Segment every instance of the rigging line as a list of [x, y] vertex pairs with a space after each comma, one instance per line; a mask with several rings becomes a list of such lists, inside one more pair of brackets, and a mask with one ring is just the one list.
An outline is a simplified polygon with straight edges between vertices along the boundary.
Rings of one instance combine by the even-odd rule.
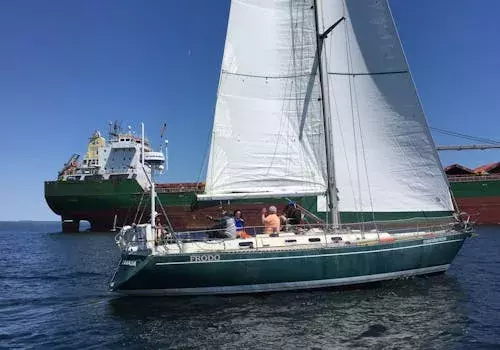
[[[302, 3], [296, 7], [296, 21], [294, 26], [292, 29], [294, 40], [293, 63], [293, 73], [304, 71], [304, 59], [305, 55], [304, 36], [305, 19], [304, 15], [304, 11], [307, 6]], [[304, 126], [301, 124], [299, 111], [301, 110], [300, 106], [305, 104], [307, 100], [307, 94], [301, 100], [297, 100], [293, 112], [294, 128], [289, 129], [289, 137], [297, 138], [300, 148], [302, 128]], [[294, 79], [294, 93], [296, 97], [302, 96], [303, 90], [303, 80], [298, 77]], [[298, 156], [300, 164], [306, 164], [306, 154], [300, 151]], [[290, 144], [287, 144], [287, 152], [290, 153]], [[297, 136], [295, 126], [298, 126], [298, 134]], [[288, 161], [294, 163], [293, 158]], [[298, 125], [294, 123], [298, 120]]]
[[139, 213], [142, 203], [145, 193], [143, 190], [138, 206], [137, 207], [136, 213], [134, 217], [133, 223], [138, 223], [136, 222], [137, 218], [137, 217]]
[[[295, 202], [296, 207], [304, 212], [304, 214], [305, 214], [313, 218], [319, 223], [325, 224], [325, 221], [314, 214], [304, 207], [299, 204]], [[289, 202], [293, 200], [292, 199], [288, 197], [283, 198]]]
[[295, 91], [296, 96], [303, 96], [300, 102], [297, 103], [294, 112], [294, 121], [298, 123], [293, 125], [299, 130], [292, 129], [293, 137], [299, 145], [301, 151], [296, 160], [290, 159], [292, 163], [298, 162], [301, 166], [301, 176], [308, 177], [305, 172], [310, 173], [310, 160], [311, 155], [309, 152], [311, 139], [309, 138], [310, 134], [306, 134], [307, 142], [303, 142], [304, 132], [309, 132], [311, 115], [308, 109], [311, 107], [312, 95], [317, 69], [311, 68], [310, 63], [312, 57], [316, 58], [316, 48], [312, 45], [308, 45], [313, 41], [315, 37], [310, 35], [313, 31], [311, 27], [314, 24], [313, 13], [308, 5], [304, 3], [297, 8], [300, 26], [296, 26], [296, 34], [295, 36], [299, 43], [298, 56], [298, 70], [295, 64], [295, 71], [301, 72], [306, 70], [311, 72], [306, 83], [305, 79], [296, 78]]
[[[271, 168], [272, 168], [277, 157], [278, 149], [281, 140], [284, 135], [287, 139], [285, 144], [286, 150], [285, 154], [289, 155], [289, 135], [288, 130], [291, 128], [287, 127], [288, 121], [287, 115], [290, 111], [289, 102], [287, 105], [286, 101], [289, 100], [286, 96], [291, 96], [293, 93], [293, 89], [295, 85], [293, 81], [285, 84], [283, 91], [281, 109], [281, 117], [280, 119], [278, 133], [276, 137], [274, 149], [270, 164], [267, 168], [265, 176], [269, 175]], [[292, 57], [295, 58], [295, 43], [293, 29], [293, 10], [290, 6], [290, 20], [292, 44], [291, 47], [292, 53]], [[288, 69], [289, 72], [294, 70], [295, 62], [294, 59], [289, 62]], [[286, 177], [289, 176], [288, 170], [288, 165], [286, 162], [285, 167], [285, 174], [282, 175]], [[288, 75], [288, 77], [295, 77], [295, 75]], [[236, 73], [234, 74], [242, 76]]]
[[[352, 125], [354, 146], [355, 160], [355, 166], [356, 176], [358, 188], [358, 198], [354, 198], [354, 201], [359, 200], [359, 212], [357, 213], [358, 221], [362, 226], [362, 230], [364, 230], [364, 221], [362, 197], [361, 184], [359, 166], [359, 162], [358, 145], [356, 133], [356, 119], [354, 111], [354, 107], [353, 90], [352, 86], [353, 84], [352, 80], [353, 76], [349, 74], [349, 94], [351, 110]], [[350, 47], [350, 43], [349, 28], [346, 28], [345, 32], [346, 58], [347, 58], [348, 70], [352, 71], [352, 60]], [[347, 18], [346, 4], [342, 0], [343, 12], [343, 16]], [[349, 20], [345, 20], [346, 24]]]
[[496, 144], [500, 144], [500, 141], [497, 141], [492, 139], [477, 137], [470, 135], [460, 133], [447, 130], [433, 127], [428, 127], [432, 130], [446, 135], [453, 136], [461, 138], [463, 138], [474, 141], [478, 141], [487, 143]]
[[[285, 103], [286, 99], [284, 98], [288, 92], [288, 86], [284, 87], [281, 109], [281, 117], [280, 119], [278, 132], [276, 136], [275, 143], [275, 145], [272, 157], [269, 165], [267, 168], [265, 176], [269, 175], [270, 171], [273, 166], [276, 159], [277, 158], [278, 148], [281, 143], [281, 139], [283, 136], [283, 132], [287, 129], [285, 125], [286, 117], [286, 108]], [[288, 154], [288, 148], [286, 153]], [[286, 145], [288, 146], [288, 142]], [[287, 176], [287, 174], [284, 175]]]
[[[173, 228], [170, 221], [165, 209], [164, 208], [159, 198], [160, 197], [155, 196], [155, 198], [160, 206], [160, 207], [165, 218], [168, 226], [169, 232], [173, 234], [174, 232]], [[175, 238], [177, 238], [176, 235]]]
[[[212, 143], [213, 141], [214, 133], [212, 129], [212, 132], [208, 132], [207, 138], [205, 144], [209, 146], [207, 147], [206, 147], [203, 159], [201, 163], [196, 183], [197, 187], [198, 187], [201, 182], [201, 178], [203, 171], [206, 165], [207, 170], [207, 174], [209, 170], [208, 167], [208, 158], [211, 148], [211, 137], [210, 137], [212, 134]], [[215, 115], [215, 111], [216, 107], [214, 107], [214, 111], [213, 113], [214, 117], [212, 119], [212, 128], [214, 127]]]
[[379, 72], [361, 72], [357, 73], [341, 72], [329, 72], [326, 74], [330, 75], [349, 76], [363, 76], [384, 75], [394, 75], [403, 74], [407, 74], [411, 73], [407, 70], [401, 70], [403, 71], [399, 71]]
[[[337, 118], [338, 128], [340, 135], [340, 139], [342, 143], [342, 147], [344, 151], [344, 156], [347, 166], [347, 174], [351, 191], [352, 198], [354, 199], [354, 208], [357, 214], [356, 215], [358, 218], [358, 222], [361, 221], [359, 215], [360, 209], [356, 200], [356, 194], [354, 190], [353, 175], [351, 169], [349, 165], [349, 158], [347, 154], [346, 139], [343, 132], [341, 119], [341, 114], [339, 110], [339, 105], [335, 96], [335, 86], [336, 85], [332, 84], [332, 95], [335, 107]], [[347, 19], [344, 3], [342, 3], [342, 16]], [[332, 56], [333, 46], [330, 46], [330, 56]], [[347, 29], [344, 25], [344, 32], [347, 32]], [[322, 20], [324, 24], [324, 17], [322, 13]], [[347, 44], [346, 46], [346, 53], [347, 51]], [[346, 22], [348, 21], [344, 20]]]
[[469, 137], [461, 136], [451, 133], [440, 133], [449, 136], [465, 139], [469, 141], [480, 142], [485, 143], [491, 145], [499, 145], [500, 143], [493, 140], [485, 139], [480, 139], [473, 137]]
[[489, 144], [493, 144], [498, 145], [499, 143], [495, 141], [491, 140], [477, 139], [479, 138], [473, 137], [469, 137], [453, 134], [455, 133], [449, 133], [441, 132], [441, 134], [454, 137], [465, 139], [470, 141], [481, 142]]
[[126, 226], [127, 222], [128, 219], [131, 211], [133, 207], [133, 205], [129, 206], [128, 210], [123, 222], [122, 227], [125, 226]]
[[[335, 107], [340, 134], [340, 138], [342, 143], [342, 146], [344, 151], [344, 155], [347, 166], [347, 173], [349, 181], [352, 196], [357, 218], [358, 216], [358, 223], [360, 220], [359, 213], [358, 202], [356, 201], [355, 188], [353, 181], [353, 176], [350, 165], [349, 161], [350, 159], [347, 154], [346, 141], [342, 127], [341, 116], [339, 109], [339, 105], [335, 96], [335, 86], [336, 85], [332, 84], [332, 95], [335, 105]], [[342, 8], [343, 6], [342, 15], [345, 18], [347, 18], [346, 14], [345, 5], [342, 1]], [[330, 56], [332, 56], [333, 46], [332, 44], [330, 47]], [[348, 29], [345, 25], [344, 28], [344, 33], [346, 33]], [[322, 18], [323, 23], [325, 23], [323, 13]], [[347, 42], [346, 44], [346, 54], [347, 52]], [[348, 22], [345, 19], [344, 22]]]
[[[290, 17], [290, 29], [292, 49], [292, 60], [291, 64], [295, 67], [297, 63], [296, 62], [296, 40], [294, 30], [294, 24], [295, 26], [294, 19], [293, 2], [291, 1], [289, 5]], [[294, 90], [296, 91], [295, 98], [295, 105], [297, 106], [299, 102], [298, 100], [299, 96], [297, 94], [297, 88]]]
[[[372, 215], [372, 220], [374, 223], [376, 230], [377, 228], [375, 221], [375, 215], [373, 201], [373, 197], [370, 183], [367, 163], [365, 149], [363, 134], [359, 114], [359, 108], [357, 108], [358, 122], [358, 127], [360, 136], [362, 156], [363, 160], [366, 179], [368, 189], [368, 193], [369, 199]], [[356, 106], [359, 106], [358, 95], [355, 82], [353, 76], [353, 85], [354, 95]]]
[[142, 221], [143, 216], [145, 212], [147, 205], [147, 203], [145, 202], [143, 207], [142, 210], [141, 214], [137, 223], [138, 224], [140, 224]]
[[310, 76], [310, 73], [305, 73], [289, 75], [277, 75], [277, 76], [249, 74], [241, 73], [230, 72], [223, 70], [222, 69], [222, 73], [228, 75], [232, 75], [236, 76], [253, 78], [268, 79], [289, 79], [294, 78], [305, 77]]
[[[212, 129], [210, 133], [209, 131], [206, 144], [210, 143], [210, 144], [206, 151], [204, 159], [207, 163], [206, 174], [207, 179], [208, 178], [210, 170], [210, 174], [211, 184], [217, 182], [213, 178], [214, 169], [209, 169], [209, 161], [207, 159], [212, 152], [215, 146], [216, 139], [215, 138], [215, 126], [217, 107], [217, 102], [219, 98], [221, 87], [223, 83], [223, 65], [221, 65], [216, 95], [215, 103], [213, 107]], [[202, 162], [199, 173], [197, 183], [197, 187], [199, 186], [204, 166], [203, 162]], [[224, 58], [226, 53], [224, 48], [223, 57]], [[206, 192], [206, 185], [203, 191]], [[226, 37], [228, 34], [226, 32]]]
[[[199, 173], [197, 179], [196, 183], [197, 187], [201, 182], [201, 178], [204, 167], [205, 169], [205, 164], [208, 168], [208, 164], [207, 165], [208, 159], [209, 151], [211, 147], [210, 146], [206, 148], [204, 156], [201, 164]], [[210, 138], [209, 136], [207, 141], [206, 144], [210, 143]], [[211, 134], [209, 133], [208, 133], [209, 135]], [[207, 168], [207, 171], [209, 170]]]
[[[350, 187], [352, 198], [355, 199], [355, 193], [353, 180], [353, 176], [351, 171], [351, 167], [349, 165], [349, 158], [347, 153], [346, 140], [343, 130], [342, 125], [341, 118], [341, 114], [339, 110], [339, 105], [337, 102], [335, 91], [335, 85], [332, 83], [331, 88], [333, 101], [335, 108], [337, 119], [339, 133], [340, 135], [340, 139], [342, 143], [342, 147], [344, 152], [344, 157], [347, 165], [346, 169]], [[358, 204], [356, 200], [354, 200], [355, 211], [357, 212], [358, 222], [359, 220], [359, 211]], [[345, 8], [343, 12], [343, 17], [346, 17]], [[331, 52], [334, 47], [330, 46], [330, 55], [331, 57]], [[324, 24], [324, 17], [322, 14], [322, 20]]]
[[[377, 229], [377, 225], [375, 219], [375, 213], [374, 209], [372, 189], [371, 187], [366, 156], [364, 141], [361, 122], [359, 122], [359, 110], [357, 107], [358, 121], [358, 126], [360, 134], [360, 138], [362, 151], [362, 155], [365, 171], [365, 175], [367, 184], [369, 200], [371, 209], [372, 217], [373, 224], [375, 225], [375, 229]], [[408, 74], [410, 73], [408, 69], [399, 71], [377, 72], [370, 72], [359, 74], [358, 75], [391, 75]], [[356, 75], [352, 75], [354, 90], [355, 97], [357, 106], [359, 106], [358, 97], [356, 86], [354, 79]]]
[[[291, 45], [291, 49], [292, 59], [289, 64], [288, 71], [289, 73], [293, 73], [296, 71], [297, 63], [297, 48], [298, 40], [297, 36], [295, 32], [296, 18], [294, 15], [294, 2], [290, 2], [290, 25]], [[294, 90], [296, 98], [298, 89], [297, 82], [297, 78], [293, 78], [295, 79], [288, 83], [290, 85], [289, 96], [291, 99], [294, 94]], [[286, 103], [285, 100], [287, 94], [286, 91], [283, 97], [282, 110], [287, 114], [291, 114], [291, 109], [290, 105], [293, 105], [293, 102]], [[286, 154], [289, 155], [290, 153], [290, 146], [289, 142], [290, 134], [290, 126], [286, 130], [286, 134], [285, 136], [287, 140], [286, 145]], [[284, 172], [285, 172], [284, 176], [287, 177], [289, 176], [290, 159], [288, 158], [286, 161]], [[300, 102], [297, 100], [295, 100], [295, 105]]]

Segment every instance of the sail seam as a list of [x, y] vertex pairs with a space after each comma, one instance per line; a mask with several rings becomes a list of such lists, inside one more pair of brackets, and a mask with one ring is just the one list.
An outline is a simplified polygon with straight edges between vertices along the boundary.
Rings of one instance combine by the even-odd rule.
[[368, 75], [384, 75], [409, 74], [409, 70], [404, 70], [403, 71], [399, 71], [379, 72], [362, 72], [358, 73], [340, 72], [328, 72], [328, 75], [334, 75], [351, 76], [355, 76], [359, 75], [363, 76]]

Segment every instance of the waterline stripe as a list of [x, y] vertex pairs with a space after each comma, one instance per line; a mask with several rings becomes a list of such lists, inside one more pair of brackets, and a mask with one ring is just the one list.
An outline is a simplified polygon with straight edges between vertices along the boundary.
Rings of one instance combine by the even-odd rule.
[[361, 276], [319, 280], [272, 283], [234, 286], [223, 286], [209, 287], [187, 288], [159, 289], [127, 290], [118, 290], [119, 293], [130, 295], [159, 296], [192, 295], [223, 294], [253, 293], [260, 292], [265, 292], [286, 291], [302, 289], [313, 289], [367, 283], [398, 278], [432, 273], [443, 272], [449, 268], [450, 264], [393, 272]]
[[[462, 239], [456, 239], [454, 240], [450, 240], [425, 244], [410, 246], [373, 250], [350, 252], [325, 254], [309, 255], [291, 256], [269, 257], [258, 258], [242, 259], [212, 260], [214, 261], [199, 261], [165, 262], [163, 263], [159, 262], [154, 265], [158, 266], [167, 265], [199, 264], [210, 263], [238, 262], [256, 261], [273, 260], [302, 259], [300, 258], [315, 258], [333, 256], [351, 255], [358, 254], [363, 254], [399, 250], [404, 249], [408, 249], [439, 244], [451, 243], [463, 241]], [[205, 252], [205, 254], [216, 254], [221, 252], [212, 251], [210, 252]], [[197, 254], [204, 255], [199, 253], [190, 253], [193, 255]]]

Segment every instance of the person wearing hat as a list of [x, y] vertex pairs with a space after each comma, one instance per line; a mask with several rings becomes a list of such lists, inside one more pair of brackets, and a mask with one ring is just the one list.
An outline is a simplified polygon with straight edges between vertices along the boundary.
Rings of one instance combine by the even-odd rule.
[[284, 217], [286, 224], [294, 226], [302, 224], [301, 223], [302, 219], [302, 215], [301, 211], [297, 207], [296, 203], [293, 201], [289, 201], [285, 208]]

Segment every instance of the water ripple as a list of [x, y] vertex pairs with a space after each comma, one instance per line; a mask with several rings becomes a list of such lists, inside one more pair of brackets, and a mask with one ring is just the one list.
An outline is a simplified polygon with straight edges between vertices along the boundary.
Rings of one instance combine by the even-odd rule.
[[38, 230], [32, 225], [17, 232], [0, 230], [0, 247], [4, 253], [0, 258], [3, 268], [0, 274], [0, 343], [6, 347], [63, 349], [68, 347], [85, 349], [104, 348], [155, 349], [163, 348], [182, 349], [214, 348], [227, 349], [241, 348], [376, 349], [439, 349], [498, 348], [500, 344], [500, 272], [498, 256], [500, 249], [500, 232], [495, 228], [482, 228], [480, 238], [468, 240], [447, 275], [387, 282], [361, 288], [250, 295], [176, 298], [134, 298], [118, 297], [107, 290], [107, 283], [119, 258], [112, 235], [102, 234], [68, 235], [45, 233], [46, 225]]

